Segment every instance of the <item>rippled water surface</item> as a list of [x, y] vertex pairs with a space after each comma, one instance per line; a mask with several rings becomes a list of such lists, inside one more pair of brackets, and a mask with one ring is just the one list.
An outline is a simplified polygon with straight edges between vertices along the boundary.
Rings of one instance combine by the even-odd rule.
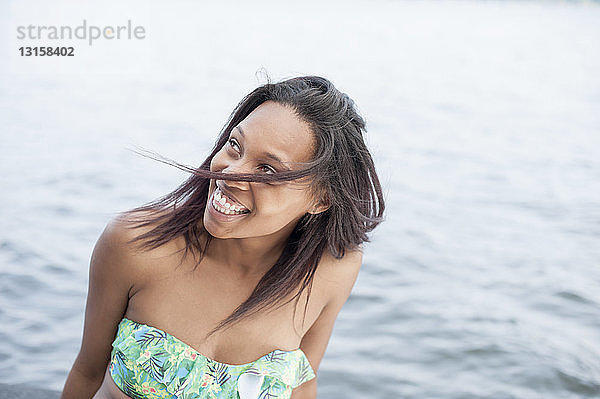
[[[368, 125], [367, 141], [375, 159], [387, 200], [386, 219], [367, 244], [363, 268], [351, 296], [339, 316], [319, 372], [319, 398], [600, 398], [600, 113], [600, 7], [598, 3], [459, 2], [361, 2], [302, 3], [251, 2], [215, 5], [187, 2], [151, 3], [122, 9], [115, 3], [104, 5], [102, 21], [131, 18], [145, 25], [149, 36], [141, 43], [122, 43], [117, 57], [106, 43], [83, 49], [75, 64], [54, 69], [14, 58], [15, 46], [4, 39], [2, 49], [13, 54], [4, 61], [0, 83], [0, 137], [2, 193], [0, 203], [0, 383], [27, 383], [60, 390], [80, 346], [90, 255], [96, 240], [111, 216], [169, 192], [188, 176], [184, 173], [126, 150], [136, 144], [193, 166], [200, 164], [235, 104], [258, 83], [255, 73], [263, 68], [276, 80], [301, 74], [325, 75], [355, 100]], [[72, 6], [59, 14], [74, 24], [101, 11]], [[14, 4], [0, 21], [11, 28], [24, 11]], [[31, 23], [45, 18], [42, 5], [31, 8]]]

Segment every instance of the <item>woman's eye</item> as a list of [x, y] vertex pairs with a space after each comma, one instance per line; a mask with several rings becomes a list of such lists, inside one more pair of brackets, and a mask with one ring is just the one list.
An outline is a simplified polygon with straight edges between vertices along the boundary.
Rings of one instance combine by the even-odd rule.
[[273, 173], [277, 173], [276, 172], [273, 168], [268, 165], [261, 165], [263, 169], [264, 170], [268, 172], [269, 171]]
[[237, 144], [234, 139], [230, 138], [228, 141], [229, 144], [231, 145], [235, 144], [237, 147]]
[[[260, 165], [263, 170], [267, 172], [276, 173], [277, 173], [275, 169], [269, 165], [265, 164], [261, 165]], [[239, 147], [237, 143], [234, 138], [229, 138], [228, 143], [229, 145], [233, 147], [234, 145]]]

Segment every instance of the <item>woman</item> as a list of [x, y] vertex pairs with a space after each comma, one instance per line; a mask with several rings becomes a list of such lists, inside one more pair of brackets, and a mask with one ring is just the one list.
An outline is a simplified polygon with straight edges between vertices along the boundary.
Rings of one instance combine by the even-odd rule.
[[352, 100], [322, 77], [304, 76], [262, 86], [249, 93], [235, 109], [209, 157], [196, 169], [169, 162], [194, 174], [170, 195], [120, 215], [107, 224], [92, 253], [82, 346], [67, 379], [61, 398], [272, 398], [315, 399], [317, 392], [316, 374], [338, 314], [350, 294], [362, 261], [362, 243], [369, 240], [366, 234], [383, 221], [384, 200], [373, 163], [362, 136], [366, 124], [354, 108]]

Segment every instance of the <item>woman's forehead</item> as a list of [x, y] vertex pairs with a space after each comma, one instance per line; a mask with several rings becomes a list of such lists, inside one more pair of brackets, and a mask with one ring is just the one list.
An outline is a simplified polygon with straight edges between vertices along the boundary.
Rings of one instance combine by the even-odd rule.
[[309, 161], [312, 155], [314, 146], [314, 137], [309, 125], [297, 116], [291, 108], [272, 101], [267, 101], [256, 108], [231, 131], [240, 134], [247, 143], [246, 147], [251, 151], [265, 155], [269, 153], [281, 159], [285, 162], [304, 162]]

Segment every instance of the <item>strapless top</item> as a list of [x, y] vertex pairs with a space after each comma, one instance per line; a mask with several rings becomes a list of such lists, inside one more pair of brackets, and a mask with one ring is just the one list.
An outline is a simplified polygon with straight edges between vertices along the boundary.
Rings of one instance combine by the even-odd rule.
[[226, 399], [290, 399], [292, 389], [316, 376], [305, 354], [300, 348], [289, 351], [276, 349], [249, 363], [237, 365], [218, 362], [203, 355], [176, 337], [160, 329], [125, 318], [119, 324], [115, 340], [113, 341], [109, 369], [115, 384], [127, 395], [133, 399], [159, 398], [180, 399], [213, 398]]

